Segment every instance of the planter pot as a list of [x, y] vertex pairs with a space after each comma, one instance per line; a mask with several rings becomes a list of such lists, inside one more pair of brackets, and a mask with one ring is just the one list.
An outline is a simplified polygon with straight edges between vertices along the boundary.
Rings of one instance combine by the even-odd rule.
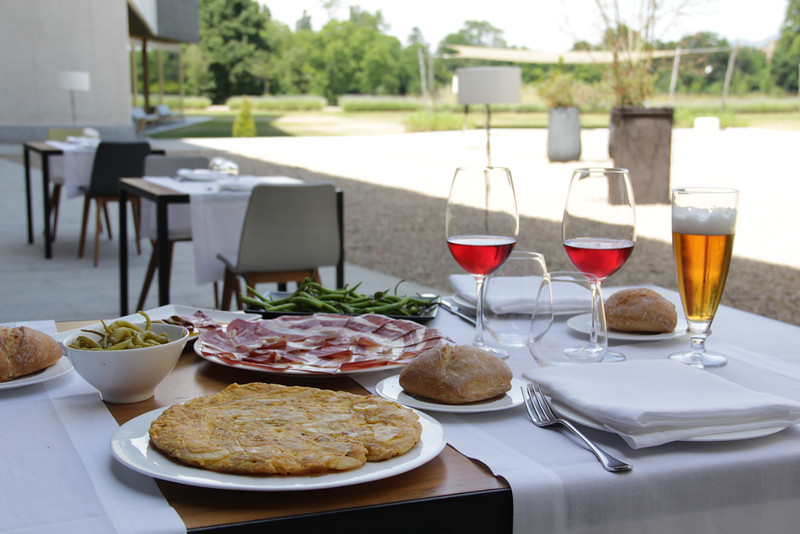
[[613, 158], [615, 166], [629, 169], [633, 187], [636, 204], [661, 204], [670, 202], [670, 179], [671, 137], [673, 121], [673, 108], [616, 107], [612, 111], [609, 132], [609, 155]]
[[548, 160], [561, 162], [579, 160], [581, 152], [581, 128], [579, 118], [579, 109], [575, 107], [550, 108], [548, 127]]

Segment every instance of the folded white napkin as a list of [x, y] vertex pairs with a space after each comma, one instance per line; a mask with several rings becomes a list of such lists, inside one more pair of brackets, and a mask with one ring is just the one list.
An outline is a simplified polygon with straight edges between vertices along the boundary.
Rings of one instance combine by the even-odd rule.
[[205, 181], [212, 181], [227, 177], [228, 175], [215, 170], [207, 169], [191, 169], [181, 168], [176, 171], [177, 177], [182, 180]]
[[[535, 288], [529, 290], [530, 294], [521, 293], [516, 281], [513, 277], [507, 278], [499, 277], [491, 281], [493, 286], [491, 297], [487, 296], [493, 309], [498, 313], [531, 312], [537, 295], [541, 277], [530, 277], [539, 279]], [[587, 293], [576, 286], [574, 295], [563, 295], [554, 304], [554, 312], [559, 313], [582, 313], [589, 310], [590, 301]], [[461, 300], [474, 307], [476, 300], [476, 284], [473, 276], [466, 274], [450, 274], [449, 282], [457, 297]], [[570, 287], [564, 287], [564, 291], [571, 291]]]
[[283, 176], [240, 176], [227, 179], [218, 180], [219, 191], [251, 191], [256, 185], [263, 184], [289, 184], [302, 183], [302, 180], [295, 178]]
[[67, 136], [65, 140], [69, 143], [75, 144], [88, 147], [97, 147], [101, 141], [98, 137], [75, 136]]
[[779, 429], [800, 422], [800, 403], [774, 395], [751, 390], [706, 371], [666, 359], [629, 361], [610, 364], [593, 364], [542, 368], [526, 371], [524, 377], [539, 384], [557, 405], [562, 404], [597, 427], [619, 433], [632, 448], [649, 447], [673, 441], [723, 439], [768, 433], [770, 429]]

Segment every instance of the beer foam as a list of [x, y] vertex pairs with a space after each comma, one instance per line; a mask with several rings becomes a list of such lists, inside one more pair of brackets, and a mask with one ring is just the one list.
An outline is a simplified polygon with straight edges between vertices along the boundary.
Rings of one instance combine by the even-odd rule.
[[689, 207], [682, 207], [672, 206], [672, 232], [677, 233], [699, 235], [731, 235], [735, 233], [736, 215], [736, 210], [729, 208], [706, 209]]

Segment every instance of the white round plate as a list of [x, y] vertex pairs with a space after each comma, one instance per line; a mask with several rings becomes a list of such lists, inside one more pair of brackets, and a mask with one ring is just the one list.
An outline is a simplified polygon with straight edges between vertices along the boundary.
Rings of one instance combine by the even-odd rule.
[[235, 368], [272, 374], [287, 375], [294, 375], [308, 377], [322, 377], [339, 376], [368, 373], [380, 371], [384, 371], [402, 367], [406, 364], [384, 365], [360, 369], [348, 370], [337, 370], [331, 373], [327, 373], [316, 371], [311, 371], [300, 369], [293, 369], [279, 370], [266, 368], [244, 362], [234, 362], [212, 355], [203, 353], [204, 343], [198, 339], [194, 346], [195, 353], [201, 357], [211, 362], [222, 365]]
[[[656, 341], [670, 339], [684, 335], [687, 326], [684, 322], [680, 321], [673, 332], [663, 333], [642, 333], [620, 332], [608, 328], [608, 339], [613, 340], [637, 342], [648, 341]], [[571, 317], [567, 321], [568, 328], [583, 334], [590, 334], [590, 326], [591, 314], [587, 313]]]
[[57, 362], [49, 367], [31, 374], [27, 375], [5, 382], [0, 382], [0, 390], [16, 389], [51, 380], [61, 376], [67, 373], [73, 369], [72, 363], [66, 356], [62, 356]]
[[112, 454], [117, 460], [130, 469], [155, 478], [198, 487], [252, 491], [288, 491], [311, 490], [347, 486], [388, 478], [411, 470], [424, 464], [437, 456], [446, 445], [446, 437], [443, 427], [430, 416], [417, 412], [422, 426], [421, 441], [406, 454], [382, 462], [369, 462], [357, 469], [318, 476], [250, 476], [215, 472], [182, 464], [165, 456], [149, 445], [149, 426], [167, 407], [163, 407], [143, 414], [122, 425], [113, 435], [111, 441]]
[[511, 380], [512, 388], [504, 396], [484, 401], [460, 405], [452, 405], [428, 401], [407, 394], [399, 384], [399, 375], [393, 375], [382, 380], [376, 387], [376, 392], [383, 397], [409, 407], [427, 411], [458, 414], [491, 412], [508, 409], [518, 405], [523, 402], [520, 386], [527, 383], [516, 379]]
[[[775, 425], [777, 426], [755, 429], [750, 429], [714, 434], [695, 436], [680, 441], [703, 442], [729, 441], [755, 438], [773, 434], [785, 429], [788, 425]], [[558, 414], [572, 421], [586, 426], [592, 428], [605, 431], [611, 431], [601, 424], [579, 413], [574, 411], [569, 407], [553, 399], [552, 404]]]

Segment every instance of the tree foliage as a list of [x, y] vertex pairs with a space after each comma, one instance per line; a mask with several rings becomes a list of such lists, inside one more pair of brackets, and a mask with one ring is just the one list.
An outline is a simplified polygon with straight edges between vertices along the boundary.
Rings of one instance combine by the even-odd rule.
[[268, 12], [260, 13], [258, 4], [252, 0], [200, 0], [200, 46], [208, 62], [209, 77], [202, 91], [211, 98], [214, 103], [223, 103], [228, 96], [236, 94], [257, 94], [263, 92], [263, 82], [248, 69], [249, 60], [260, 51], [268, 49], [262, 37], [262, 29], [268, 18]]
[[789, 0], [785, 17], [774, 53], [771, 66], [771, 78], [776, 85], [787, 91], [798, 92], [798, 70], [800, 66], [800, 0]]
[[[414, 28], [405, 45], [387, 33], [390, 28], [380, 11], [373, 13], [351, 6], [345, 19], [337, 19], [335, 15], [341, 10], [339, 0], [325, 0], [329, 20], [317, 31], [313, 30], [311, 17], [306, 13], [292, 27], [272, 19], [268, 7], [261, 9], [255, 0], [200, 0], [200, 44], [184, 46], [184, 71], [187, 95], [209, 96], [214, 103], [222, 103], [232, 96], [265, 94], [280, 95], [312, 94], [322, 96], [332, 105], [345, 94], [392, 95], [421, 94], [423, 90], [422, 75], [426, 74], [425, 86], [433, 80], [434, 89], [448, 86], [457, 67], [505, 63], [446, 58], [454, 44], [494, 47], [508, 47], [503, 31], [487, 21], [467, 20], [462, 26], [435, 45], [426, 42], [420, 28]], [[771, 79], [777, 87], [797, 91], [797, 66], [800, 61], [800, 0], [790, 0], [786, 19], [769, 78], [766, 54], [754, 48], [739, 48], [731, 89], [733, 93], [768, 89]], [[722, 89], [729, 51], [681, 56], [678, 91], [719, 93]], [[730, 47], [728, 42], [714, 34], [705, 32], [686, 36], [674, 43], [653, 42], [649, 46], [656, 48]], [[641, 78], [655, 79], [657, 90], [669, 91], [672, 59], [655, 59]], [[564, 71], [584, 84], [598, 85], [605, 74], [601, 65], [570, 65], [562, 67]], [[614, 26], [599, 43], [576, 42], [574, 50], [601, 49], [616, 41], [638, 37], [629, 28]], [[538, 85], [560, 67], [553, 65], [524, 64], [522, 68], [523, 82]], [[170, 72], [178, 67], [170, 63]]]

